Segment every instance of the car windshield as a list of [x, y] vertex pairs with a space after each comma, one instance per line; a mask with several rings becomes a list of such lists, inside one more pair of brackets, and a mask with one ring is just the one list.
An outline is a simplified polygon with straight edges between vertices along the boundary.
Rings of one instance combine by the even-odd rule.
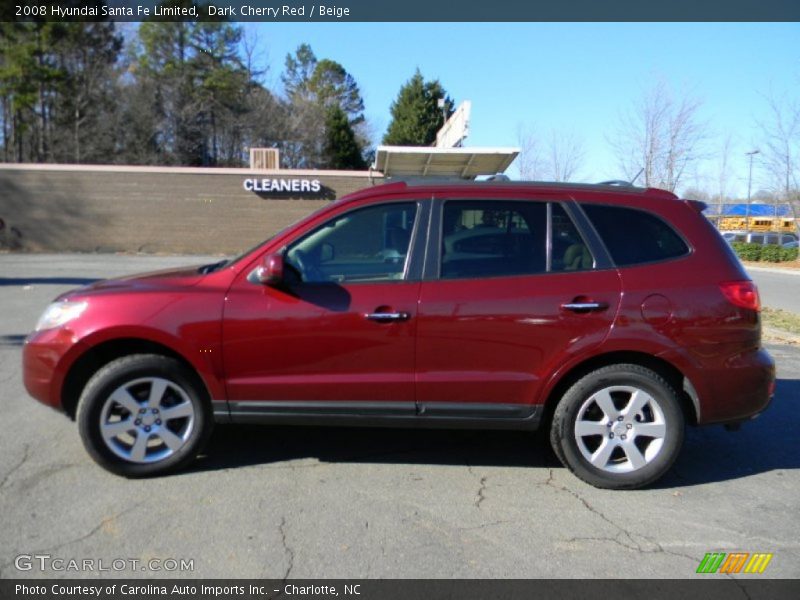
[[207, 274], [218, 270], [222, 268], [232, 266], [238, 263], [259, 248], [282, 234], [302, 221], [314, 217], [312, 216], [303, 217], [292, 222], [275, 234], [259, 242], [233, 258], [223, 260], [219, 262], [200, 267], [199, 272], [203, 274]]

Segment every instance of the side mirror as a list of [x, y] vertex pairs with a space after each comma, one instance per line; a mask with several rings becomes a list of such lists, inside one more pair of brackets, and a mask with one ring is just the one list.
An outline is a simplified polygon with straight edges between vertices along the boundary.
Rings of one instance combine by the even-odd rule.
[[263, 262], [256, 270], [256, 279], [262, 284], [272, 286], [278, 285], [284, 280], [284, 259], [283, 254], [278, 253], [274, 254], [270, 254], [264, 257]]

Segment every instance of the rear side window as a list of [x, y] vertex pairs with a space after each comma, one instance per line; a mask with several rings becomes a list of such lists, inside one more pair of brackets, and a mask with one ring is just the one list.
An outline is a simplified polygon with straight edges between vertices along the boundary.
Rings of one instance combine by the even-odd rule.
[[689, 250], [686, 244], [669, 225], [653, 214], [638, 209], [592, 204], [582, 204], [583, 209], [593, 224], [609, 251], [614, 262], [619, 266], [627, 266], [660, 261], [685, 255]]
[[594, 265], [594, 259], [587, 245], [576, 227], [560, 203], [551, 203], [552, 234], [551, 271], [575, 271], [592, 269]]
[[504, 276], [541, 273], [546, 271], [547, 203], [488, 201], [447, 201], [444, 206], [441, 270], [441, 278], [446, 279]]

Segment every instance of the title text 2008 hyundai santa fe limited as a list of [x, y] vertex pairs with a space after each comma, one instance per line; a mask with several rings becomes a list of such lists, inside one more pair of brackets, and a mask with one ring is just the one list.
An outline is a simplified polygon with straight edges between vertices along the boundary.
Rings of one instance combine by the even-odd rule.
[[653, 482], [669, 469], [681, 449], [685, 424], [740, 424], [765, 409], [774, 390], [774, 363], [761, 345], [758, 291], [730, 249], [701, 213], [703, 205], [659, 190], [617, 186], [516, 183], [395, 182], [361, 191], [335, 202], [235, 260], [201, 267], [104, 281], [66, 293], [48, 308], [24, 346], [24, 382], [31, 396], [76, 418], [86, 450], [104, 468], [127, 477], [160, 474], [185, 466], [198, 454], [216, 422], [531, 429], [547, 427], [556, 456], [578, 477], [600, 488], [636, 488]]

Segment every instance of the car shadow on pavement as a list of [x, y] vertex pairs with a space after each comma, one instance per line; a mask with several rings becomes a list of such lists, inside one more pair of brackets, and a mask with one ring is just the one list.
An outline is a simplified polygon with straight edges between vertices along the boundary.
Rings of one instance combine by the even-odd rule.
[[737, 479], [762, 473], [773, 472], [780, 477], [785, 470], [800, 469], [800, 454], [797, 446], [800, 435], [800, 379], [778, 379], [774, 398], [769, 407], [757, 418], [743, 424], [739, 431], [730, 432], [719, 426], [688, 428], [683, 449], [673, 469], [655, 487], [671, 487], [690, 486]]
[[[240, 426], [224, 425], [217, 428], [204, 456], [195, 463], [194, 471], [209, 471], [310, 459], [325, 463], [416, 464], [544, 468], [562, 467], [549, 447], [548, 436], [543, 432], [452, 430], [315, 427]], [[741, 478], [761, 473], [800, 468], [800, 455], [796, 447], [800, 425], [800, 380], [778, 380], [776, 395], [771, 405], [759, 418], [744, 424], [738, 432], [730, 432], [719, 426], [688, 428], [684, 447], [673, 469], [651, 488], [685, 487]]]
[[77, 286], [86, 285], [100, 281], [100, 279], [94, 278], [60, 277], [42, 277], [12, 278], [0, 277], [0, 286], [16, 286], [39, 285], [73, 285]]
[[309, 459], [315, 459], [323, 463], [419, 464], [522, 467], [554, 467], [560, 465], [542, 435], [518, 431], [491, 431], [371, 428], [247, 426], [225, 425], [217, 428], [204, 456], [195, 463], [195, 470], [214, 470]]

